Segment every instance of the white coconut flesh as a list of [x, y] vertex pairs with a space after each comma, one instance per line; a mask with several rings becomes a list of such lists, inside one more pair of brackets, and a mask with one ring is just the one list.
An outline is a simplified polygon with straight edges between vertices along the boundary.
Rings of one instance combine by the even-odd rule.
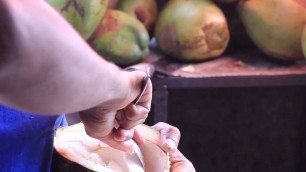
[[168, 155], [161, 150], [156, 144], [159, 140], [159, 133], [156, 131], [144, 125], [138, 125], [139, 129], [147, 140], [145, 144], [139, 147], [136, 143], [134, 145], [136, 153], [130, 154], [112, 148], [99, 140], [90, 137], [86, 134], [83, 123], [79, 123], [74, 125], [57, 129], [54, 139], [54, 147], [59, 154], [69, 160], [77, 163], [84, 167], [94, 171], [111, 172], [168, 172], [170, 167]]

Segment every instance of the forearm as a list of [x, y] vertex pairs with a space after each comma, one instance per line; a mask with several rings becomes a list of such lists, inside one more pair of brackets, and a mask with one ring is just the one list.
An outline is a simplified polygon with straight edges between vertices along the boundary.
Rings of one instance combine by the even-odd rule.
[[63, 19], [50, 7], [43, 1], [39, 0], [35, 1], [31, 0], [4, 0], [12, 18], [12, 22], [13, 34], [11, 38], [15, 38], [16, 45], [14, 47], [14, 51], [11, 51], [2, 57], [4, 65], [0, 69], [0, 103], [31, 112], [48, 114], [73, 112], [86, 109], [108, 101], [117, 101], [130, 95], [132, 99], [138, 95], [135, 94], [131, 95], [125, 87], [129, 87], [130, 82], [124, 77], [129, 75], [123, 72], [115, 66], [107, 62], [97, 55], [72, 28], [67, 22]]

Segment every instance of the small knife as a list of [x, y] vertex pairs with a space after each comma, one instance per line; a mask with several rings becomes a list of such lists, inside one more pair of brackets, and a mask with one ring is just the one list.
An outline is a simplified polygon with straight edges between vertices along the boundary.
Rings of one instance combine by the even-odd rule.
[[146, 73], [146, 75], [143, 80], [140, 93], [138, 97], [134, 100], [134, 104], [136, 105], [140, 102], [139, 101], [143, 95], [147, 87], [149, 79], [150, 79], [150, 67], [148, 67], [146, 71], [143, 71], [143, 70], [131, 67], [127, 67], [129, 68], [125, 68], [124, 70], [129, 71], [141, 71]]
[[139, 95], [134, 102], [134, 103], [136, 106], [143, 95], [147, 87], [149, 79], [150, 79], [150, 68], [148, 67], [146, 71], [146, 77], [145, 75], [144, 79], [142, 83], [142, 86], [141, 91]]

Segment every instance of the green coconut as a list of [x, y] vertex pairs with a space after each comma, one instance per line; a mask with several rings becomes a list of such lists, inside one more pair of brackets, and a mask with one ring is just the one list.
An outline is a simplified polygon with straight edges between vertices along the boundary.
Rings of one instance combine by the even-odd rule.
[[152, 33], [154, 26], [158, 16], [158, 9], [156, 0], [120, 0], [117, 5], [116, 9], [123, 11], [133, 16], [143, 23], [149, 33]]
[[234, 3], [238, 1], [239, 0], [214, 0], [215, 2], [228, 3]]
[[227, 47], [230, 37], [227, 22], [223, 13], [212, 1], [204, 0], [170, 0], [161, 11], [155, 27], [155, 35], [158, 47], [166, 54], [174, 58], [186, 61], [200, 61], [220, 56]]
[[306, 58], [306, 25], [303, 30], [302, 39], [301, 38], [302, 46], [302, 47], [304, 58]]
[[218, 7], [220, 7], [224, 14], [226, 18], [228, 24], [230, 35], [230, 40], [227, 48], [225, 53], [232, 53], [243, 50], [252, 49], [256, 48], [254, 44], [247, 33], [245, 28], [238, 13], [237, 8], [238, 2], [227, 3], [215, 0]]
[[53, 6], [56, 10], [60, 12], [65, 19], [79, 32], [84, 39], [85, 39], [89, 38], [96, 28], [101, 20], [105, 12], [108, 5], [108, 0], [47, 0], [48, 3]]
[[106, 59], [120, 66], [127, 66], [135, 64], [141, 62], [144, 58], [148, 56], [149, 52], [149, 36], [147, 31], [143, 24], [135, 18], [128, 14], [124, 12], [118, 10], [108, 9], [104, 17], [99, 24], [96, 30], [93, 34], [89, 40], [90, 45], [102, 56]]
[[112, 9], [116, 8], [118, 1], [119, 0], [109, 0], [108, 9]]
[[238, 6], [238, 10], [244, 25], [246, 28], [247, 32], [254, 43], [265, 53], [271, 57], [284, 60], [292, 60], [303, 59], [303, 55], [301, 43], [301, 38], [306, 19], [306, 0], [241, 0]]

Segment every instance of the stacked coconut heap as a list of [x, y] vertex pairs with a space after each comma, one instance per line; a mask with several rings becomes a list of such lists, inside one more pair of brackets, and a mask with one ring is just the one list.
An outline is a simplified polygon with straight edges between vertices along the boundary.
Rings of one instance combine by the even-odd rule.
[[156, 37], [157, 45], [163, 53], [168, 55], [165, 57], [170, 57], [186, 61], [201, 61], [221, 56], [224, 52], [230, 48], [242, 50], [254, 44], [259, 49], [266, 54], [268, 58], [275, 58], [281, 60], [295, 60], [304, 59], [306, 51], [306, 28], [304, 30], [306, 14], [306, 0], [217, 0], [213, 1], [205, 0], [169, 0], [160, 12], [155, 28], [154, 36]]
[[168, 57], [179, 60], [194, 62], [200, 62], [221, 56], [227, 49], [243, 49], [253, 44], [270, 57], [285, 60], [298, 60], [304, 58], [303, 49], [306, 54], [306, 33], [303, 35], [305, 16], [306, 0], [187, 0], [48, 0], [80, 33], [88, 42], [93, 48], [97, 52], [104, 58], [121, 66], [129, 66], [140, 62], [149, 55], [149, 44], [151, 39], [155, 38], [158, 48]]
[[[200, 62], [221, 56], [230, 47], [242, 49], [254, 44], [269, 57], [284, 60], [296, 60], [303, 59], [306, 55], [306, 30], [305, 26], [306, 16], [306, 0], [193, 0], [73, 0], [47, 0], [53, 7], [61, 13], [100, 56], [121, 66], [129, 66], [140, 62], [148, 56], [150, 39], [155, 38], [158, 48], [168, 57], [179, 60], [194, 62]], [[107, 146], [95, 141], [92, 142], [87, 138], [91, 146], [86, 146], [87, 152], [84, 157], [92, 157], [90, 150], [98, 145], [99, 149]], [[80, 150], [86, 141], [80, 140], [81, 136], [71, 138], [79, 145], [75, 150]], [[78, 133], [84, 133], [83, 128], [79, 126], [66, 131], [70, 133], [76, 128]], [[66, 157], [76, 157], [66, 153], [66, 146], [62, 151]], [[68, 139], [57, 145], [63, 145], [72, 141]], [[86, 166], [87, 162], [85, 158], [86, 163], [81, 165]]]

